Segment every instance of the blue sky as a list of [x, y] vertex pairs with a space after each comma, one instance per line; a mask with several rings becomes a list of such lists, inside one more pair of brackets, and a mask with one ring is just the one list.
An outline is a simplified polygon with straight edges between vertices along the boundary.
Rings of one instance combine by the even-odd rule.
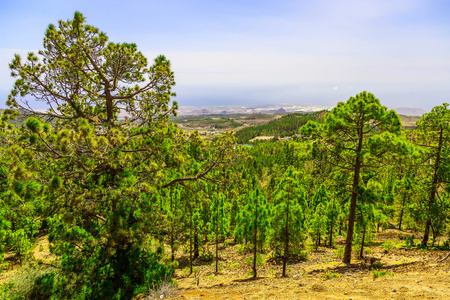
[[251, 0], [195, 1], [139, 1], [135, 0], [119, 1], [42, 1], [0, 0], [0, 107], [5, 107], [6, 97], [13, 84], [8, 65], [15, 53], [41, 50], [45, 28], [51, 23], [72, 18], [75, 10], [82, 11], [89, 24], [99, 27], [114, 42], [134, 42], [150, 60], [162, 53], [171, 60], [177, 84], [175, 89], [179, 105], [222, 105], [283, 103], [306, 104], [336, 104], [364, 90], [374, 93], [387, 107], [405, 106], [429, 109], [450, 100], [450, 1], [418, 0], [353, 0], [255, 1]]

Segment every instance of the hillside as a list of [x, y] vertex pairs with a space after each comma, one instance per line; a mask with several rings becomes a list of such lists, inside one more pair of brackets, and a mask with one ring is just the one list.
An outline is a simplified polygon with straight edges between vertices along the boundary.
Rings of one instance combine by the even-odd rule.
[[320, 120], [323, 115], [323, 110], [322, 112], [312, 113], [313, 114], [305, 113], [295, 113], [286, 115], [263, 124], [253, 126], [244, 128], [236, 132], [238, 143], [243, 144], [248, 143], [252, 139], [259, 136], [277, 136], [281, 138], [283, 137], [290, 136], [297, 134], [300, 127], [305, 124], [310, 120], [314, 120], [316, 121]]

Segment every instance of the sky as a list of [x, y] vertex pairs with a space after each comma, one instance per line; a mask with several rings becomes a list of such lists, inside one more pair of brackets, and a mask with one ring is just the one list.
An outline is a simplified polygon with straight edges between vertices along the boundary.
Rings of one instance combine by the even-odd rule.
[[109, 1], [61, 0], [22, 1], [0, 0], [0, 108], [5, 108], [6, 98], [13, 85], [8, 65], [16, 53], [23, 54], [41, 49], [45, 30], [49, 24], [57, 24], [58, 20], [72, 19], [75, 11], [83, 13], [88, 23], [107, 33], [112, 42], [134, 42], [150, 61], [161, 53], [171, 61], [177, 84], [174, 88], [179, 105], [188, 106], [219, 105], [250, 105], [283, 103], [333, 105], [365, 90], [374, 94], [387, 107], [418, 107], [427, 110], [450, 100], [450, 1], [438, 0], [259, 0], [166, 0], [162, 1], [144, 0]]

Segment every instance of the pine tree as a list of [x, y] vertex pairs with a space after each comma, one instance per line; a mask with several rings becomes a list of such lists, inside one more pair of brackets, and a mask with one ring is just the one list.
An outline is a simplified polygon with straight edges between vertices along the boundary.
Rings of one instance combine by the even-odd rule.
[[394, 111], [388, 111], [373, 94], [363, 92], [351, 98], [346, 102], [339, 102], [333, 110], [325, 115], [324, 125], [309, 121], [301, 130], [303, 136], [309, 136], [315, 140], [311, 149], [311, 155], [318, 167], [325, 166], [329, 169], [335, 169], [351, 174], [351, 192], [347, 236], [343, 262], [350, 263], [357, 203], [362, 171], [379, 166], [380, 161], [390, 152], [406, 154], [409, 148], [405, 139], [401, 137], [401, 124], [400, 119]]
[[219, 271], [218, 266], [219, 254], [218, 248], [219, 240], [223, 239], [227, 236], [228, 230], [229, 220], [224, 208], [225, 204], [225, 196], [222, 192], [218, 192], [213, 194], [213, 200], [210, 208], [211, 214], [210, 231], [215, 243], [215, 273], [217, 274]]
[[398, 218], [398, 230], [402, 230], [402, 224], [405, 210], [407, 205], [410, 200], [413, 189], [413, 182], [412, 177], [413, 179], [413, 175], [411, 172], [407, 172], [401, 179], [396, 181], [394, 187], [395, 192], [396, 190], [396, 195], [398, 195], [400, 208], [400, 212]]
[[166, 213], [170, 236], [171, 259], [172, 263], [175, 261], [175, 252], [178, 248], [178, 234], [180, 230], [181, 221], [184, 217], [183, 212], [181, 209], [182, 205], [182, 200], [181, 189], [175, 186], [168, 190], [165, 196], [166, 198]]
[[[171, 100], [174, 95], [172, 87], [175, 83], [170, 61], [159, 55], [151, 65], [134, 43], [110, 43], [105, 33], [87, 24], [82, 14], [77, 11], [72, 20], [60, 21], [57, 26], [50, 24], [46, 31], [43, 50], [37, 54], [29, 53], [25, 61], [17, 54], [10, 65], [12, 76], [17, 79], [6, 103], [12, 109], [20, 109], [28, 118], [22, 127], [8, 135], [12, 144], [33, 154], [19, 157], [29, 163], [37, 161], [35, 172], [45, 189], [55, 182], [62, 182], [57, 194], [44, 194], [45, 200], [53, 203], [54, 213], [48, 220], [52, 253], [58, 257], [59, 271], [45, 275], [41, 282], [52, 286], [42, 288], [47, 291], [54, 291], [53, 298], [77, 297], [130, 299], [140, 291], [156, 284], [171, 272], [160, 263], [160, 255], [143, 247], [155, 219], [151, 202], [160, 189], [180, 183], [198, 180], [210, 176], [211, 170], [224, 166], [234, 160], [234, 137], [229, 133], [217, 139], [214, 144], [202, 141], [197, 132], [187, 135], [170, 122], [169, 117], [176, 114], [177, 104]], [[30, 97], [44, 103], [47, 111], [33, 110], [29, 101]], [[168, 181], [175, 172], [180, 176]]]
[[243, 195], [248, 200], [243, 202], [246, 203], [238, 216], [238, 222], [234, 233], [238, 241], [242, 243], [245, 241], [250, 243], [253, 250], [253, 278], [257, 278], [257, 260], [258, 248], [262, 249], [266, 241], [270, 224], [269, 217], [271, 216], [267, 206], [267, 201], [263, 193], [259, 188], [255, 188], [255, 190], [249, 195], [251, 196]]
[[327, 204], [326, 207], [326, 225], [328, 233], [329, 248], [333, 246], [333, 237], [335, 234], [336, 230], [336, 226], [342, 211], [338, 201], [336, 197], [333, 194], [329, 199]]
[[271, 238], [271, 243], [277, 253], [283, 252], [283, 265], [282, 276], [286, 277], [286, 269], [287, 261], [292, 250], [299, 251], [303, 246], [305, 239], [305, 230], [304, 207], [306, 207], [306, 203], [303, 190], [299, 182], [294, 168], [291, 166], [286, 171], [280, 180], [274, 193], [273, 200], [273, 206], [271, 220], [272, 227]]
[[315, 242], [316, 248], [316, 252], [321, 244], [321, 238], [326, 232], [328, 220], [327, 215], [328, 217], [327, 208], [329, 200], [327, 193], [326, 188], [323, 183], [315, 193], [310, 203], [310, 218], [311, 239]]
[[439, 198], [439, 184], [450, 182], [448, 173], [449, 159], [450, 125], [450, 110], [446, 102], [440, 106], [434, 107], [431, 112], [426, 114], [417, 122], [418, 130], [418, 134], [416, 142], [424, 151], [423, 158], [423, 168], [427, 169], [426, 174], [430, 174], [424, 178], [423, 183], [428, 194], [428, 198], [425, 203], [425, 225], [424, 236], [422, 242], [422, 246], [426, 247], [428, 242], [430, 229], [432, 226], [432, 219], [442, 211], [439, 207], [437, 201]]
[[316, 210], [312, 211], [310, 217], [309, 224], [311, 239], [315, 244], [315, 249], [317, 252], [319, 245], [320, 247], [321, 240], [321, 236], [325, 234], [327, 229], [326, 224], [327, 226], [327, 220], [326, 205], [322, 203], [320, 203], [316, 206]]
[[356, 224], [357, 240], [360, 244], [360, 248], [359, 257], [363, 259], [363, 253], [365, 244], [367, 240], [368, 234], [372, 228], [370, 227], [374, 225], [376, 213], [375, 204], [377, 201], [377, 196], [371, 188], [371, 183], [368, 188], [361, 188], [360, 194], [358, 198], [358, 202], [356, 218]]

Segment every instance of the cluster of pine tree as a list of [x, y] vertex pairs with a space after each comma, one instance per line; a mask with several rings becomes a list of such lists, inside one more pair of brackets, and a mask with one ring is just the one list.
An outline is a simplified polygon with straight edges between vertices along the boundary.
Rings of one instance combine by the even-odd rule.
[[306, 113], [296, 113], [288, 114], [277, 119], [270, 121], [266, 123], [244, 128], [236, 132], [237, 142], [241, 144], [247, 144], [252, 139], [258, 136], [272, 136], [282, 138], [282, 137], [291, 136], [298, 134], [298, 128], [305, 124], [310, 120], [320, 121], [322, 116], [324, 112], [317, 112], [312, 114]]

